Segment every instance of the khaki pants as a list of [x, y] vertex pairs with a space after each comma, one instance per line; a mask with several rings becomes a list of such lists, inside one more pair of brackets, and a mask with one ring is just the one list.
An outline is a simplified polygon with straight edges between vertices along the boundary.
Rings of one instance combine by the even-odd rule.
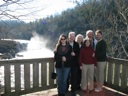
[[104, 82], [105, 69], [106, 65], [106, 61], [102, 62], [97, 62], [97, 68], [95, 70], [95, 75], [96, 81], [100, 86], [101, 88], [103, 86]]
[[86, 89], [91, 90], [95, 89], [94, 88], [93, 79], [94, 81], [94, 64], [89, 64], [91, 65], [87, 64], [89, 65], [85, 64], [87, 65], [83, 64], [82, 67], [82, 72], [81, 85], [81, 89], [84, 90], [88, 90]]

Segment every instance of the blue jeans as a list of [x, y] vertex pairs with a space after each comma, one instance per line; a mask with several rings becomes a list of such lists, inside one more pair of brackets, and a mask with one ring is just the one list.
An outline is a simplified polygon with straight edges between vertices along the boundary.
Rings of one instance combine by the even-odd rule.
[[67, 79], [70, 71], [70, 67], [63, 67], [61, 68], [56, 68], [57, 78], [58, 92], [60, 94], [65, 94], [66, 93], [67, 85]]

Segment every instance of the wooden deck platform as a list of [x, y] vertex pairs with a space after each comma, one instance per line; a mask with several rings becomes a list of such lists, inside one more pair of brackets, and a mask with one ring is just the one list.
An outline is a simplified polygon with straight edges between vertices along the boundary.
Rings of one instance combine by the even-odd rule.
[[[80, 90], [76, 92], [76, 96], [128, 96], [128, 95], [120, 92], [107, 87], [104, 87], [103, 91], [101, 92], [95, 92], [84, 94], [86, 93], [84, 93]], [[57, 93], [57, 89], [55, 88], [56, 89], [45, 90], [47, 91], [42, 91], [34, 93], [23, 95], [21, 96], [58, 96]], [[67, 92], [66, 96], [72, 96], [70, 95], [71, 93], [71, 92]]]

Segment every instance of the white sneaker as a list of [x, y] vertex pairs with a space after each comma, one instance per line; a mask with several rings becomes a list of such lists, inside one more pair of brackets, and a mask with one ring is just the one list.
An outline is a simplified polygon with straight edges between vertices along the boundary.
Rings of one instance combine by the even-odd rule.
[[99, 88], [95, 88], [94, 91], [96, 92], [100, 92]]
[[102, 91], [101, 87], [100, 89], [99, 87], [99, 91]]

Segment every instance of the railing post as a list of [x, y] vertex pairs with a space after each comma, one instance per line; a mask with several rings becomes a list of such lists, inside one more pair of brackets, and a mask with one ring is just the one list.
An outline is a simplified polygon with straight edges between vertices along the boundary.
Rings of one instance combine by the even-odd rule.
[[21, 69], [19, 64], [15, 64], [14, 68], [15, 66], [15, 91], [20, 91], [21, 89]]
[[33, 88], [39, 87], [39, 64], [38, 63], [34, 63], [33, 66]]
[[41, 84], [43, 88], [46, 86], [47, 86], [47, 81], [46, 83], [47, 76], [47, 72], [46, 74], [47, 70], [46, 68], [47, 64], [46, 66], [47, 62], [42, 62], [41, 67]]
[[128, 73], [127, 74], [128, 70], [127, 72], [128, 68], [125, 63], [122, 67], [122, 71], [121, 84], [122, 87], [125, 88], [128, 86], [127, 82], [128, 78], [128, 75], [127, 77]]
[[4, 67], [4, 71], [5, 77], [4, 78], [5, 82], [4, 86], [5, 84], [5, 94], [7, 94], [11, 92], [11, 85], [10, 78], [11, 80], [10, 76], [11, 78], [10, 74], [11, 76], [10, 72], [11, 73], [10, 69], [10, 65], [7, 65], [7, 63]]
[[24, 64], [24, 84], [25, 90], [30, 89], [30, 64]]
[[49, 81], [50, 86], [54, 86], [54, 81], [55, 80], [51, 79], [51, 74], [53, 71], [54, 66], [54, 62], [49, 62], [49, 78], [50, 76]]
[[113, 77], [112, 79], [113, 73], [113, 63], [109, 62], [108, 67], [108, 76], [107, 80], [108, 84], [110, 84], [111, 86], [112, 82]]
[[120, 82], [119, 83], [120, 79], [120, 64], [116, 64], [115, 67], [114, 82], [114, 84], [118, 86], [119, 86]]

